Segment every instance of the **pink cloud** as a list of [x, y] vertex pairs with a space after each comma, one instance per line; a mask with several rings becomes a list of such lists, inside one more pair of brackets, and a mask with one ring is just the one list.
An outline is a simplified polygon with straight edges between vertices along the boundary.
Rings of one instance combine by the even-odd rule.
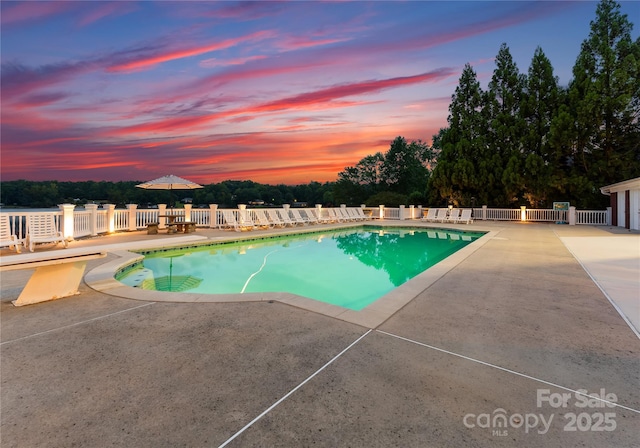
[[283, 7], [281, 4], [274, 2], [247, 1], [231, 3], [221, 2], [215, 5], [214, 9], [199, 14], [208, 17], [228, 19], [253, 20], [264, 17], [272, 16], [278, 14]]
[[96, 64], [92, 61], [84, 61], [80, 62], [73, 62], [44, 65], [36, 68], [31, 68], [20, 64], [12, 63], [2, 63], [2, 89], [3, 103], [7, 100], [30, 92], [36, 90], [51, 86], [69, 79], [78, 75], [92, 71], [96, 69]]
[[198, 64], [202, 67], [208, 68], [212, 68], [220, 66], [242, 65], [248, 62], [268, 58], [264, 55], [256, 55], [242, 58], [230, 59], [220, 59], [212, 58], [203, 60]]
[[[81, 26], [87, 26], [107, 17], [115, 17], [129, 13], [137, 10], [137, 6], [132, 2], [123, 2], [119, 1], [117, 2], [97, 3], [98, 6], [92, 9], [81, 17], [78, 23]], [[90, 6], [94, 6], [93, 2]]]
[[248, 35], [224, 40], [213, 44], [189, 47], [176, 50], [165, 50], [152, 55], [138, 57], [126, 62], [117, 63], [109, 67], [107, 70], [113, 72], [139, 70], [149, 68], [158, 64], [170, 61], [199, 55], [232, 47], [242, 42], [248, 41], [265, 39], [272, 36], [272, 32], [266, 31], [260, 31]]
[[411, 76], [399, 77], [380, 80], [373, 80], [339, 85], [274, 101], [250, 109], [253, 112], [277, 110], [296, 108], [312, 104], [325, 103], [340, 98], [378, 92], [391, 88], [405, 86], [430, 81], [437, 81], [441, 79], [446, 78], [456, 73], [452, 69], [445, 68], [434, 71]]
[[348, 38], [330, 38], [314, 39], [307, 36], [297, 36], [293, 37], [290, 37], [275, 44], [279, 48], [286, 51], [290, 51], [308, 48], [328, 45], [348, 41]]
[[[347, 101], [337, 102], [341, 98], [379, 92], [387, 89], [411, 85], [424, 82], [435, 82], [457, 73], [447, 67], [418, 75], [360, 82], [338, 85], [277, 100], [244, 108], [238, 108], [209, 114], [174, 117], [130, 126], [113, 131], [122, 135], [140, 133], [164, 131], [173, 131], [207, 124], [215, 120], [240, 116], [248, 116], [252, 117], [256, 114], [296, 109], [308, 109], [319, 110], [340, 107], [350, 107], [363, 104], [362, 102]], [[241, 122], [246, 119], [240, 118]]]
[[61, 1], [31, 2], [27, 1], [13, 4], [2, 9], [0, 21], [1, 25], [7, 25], [21, 22], [38, 20], [64, 12], [75, 7], [72, 2]]

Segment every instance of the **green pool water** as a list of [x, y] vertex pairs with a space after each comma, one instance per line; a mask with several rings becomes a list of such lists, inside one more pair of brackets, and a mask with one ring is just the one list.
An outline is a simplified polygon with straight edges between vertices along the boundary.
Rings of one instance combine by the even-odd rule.
[[142, 264], [117, 276], [118, 280], [130, 286], [154, 290], [217, 294], [260, 292], [288, 292], [351, 309], [360, 310], [384, 295], [478, 238], [483, 234], [440, 229], [388, 228], [365, 226], [326, 232], [281, 236], [258, 240], [220, 244], [160, 252], [146, 253]]

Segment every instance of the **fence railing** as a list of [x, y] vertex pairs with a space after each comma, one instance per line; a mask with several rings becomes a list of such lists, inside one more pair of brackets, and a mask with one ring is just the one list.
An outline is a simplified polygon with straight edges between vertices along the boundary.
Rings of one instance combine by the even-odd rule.
[[74, 213], [74, 217], [73, 221], [74, 225], [74, 237], [82, 237], [86, 236], [91, 235], [92, 231], [92, 223], [91, 221], [92, 215], [90, 211], [78, 211]]
[[508, 221], [521, 221], [521, 209], [484, 209], [485, 213], [483, 216], [483, 220]]
[[130, 214], [128, 210], [115, 210], [113, 215], [114, 219], [114, 231], [124, 231], [129, 229], [129, 216]]
[[96, 233], [100, 234], [101, 233], [109, 233], [109, 226], [108, 215], [106, 210], [101, 210], [96, 212]]
[[[10, 232], [23, 239], [27, 234], [26, 217], [30, 214], [54, 214], [58, 227], [68, 239], [97, 235], [97, 234], [145, 229], [149, 223], [159, 223], [162, 229], [166, 224], [167, 208], [151, 209], [137, 209], [137, 205], [131, 205], [126, 209], [115, 209], [115, 205], [108, 205], [106, 209], [98, 210], [97, 206], [76, 210], [73, 205], [65, 204], [60, 206], [61, 210], [43, 211], [0, 211], [9, 215]], [[611, 210], [576, 210], [572, 206], [569, 211], [548, 209], [511, 209], [489, 208], [485, 206], [473, 209], [474, 221], [521, 221], [563, 223], [583, 225], [611, 225]], [[404, 207], [362, 206], [364, 213], [373, 219], [400, 220], [416, 220], [426, 215], [428, 208], [417, 206]], [[217, 204], [205, 209], [192, 209], [188, 206], [183, 209], [171, 210], [169, 214], [182, 216], [186, 221], [194, 222], [197, 227], [220, 228], [223, 224], [222, 214], [217, 208]], [[318, 205], [316, 208], [298, 209], [304, 214], [309, 216], [320, 213], [326, 216], [326, 210]], [[239, 209], [232, 209], [235, 215], [239, 216]], [[245, 209], [252, 215], [254, 209]]]
[[601, 225], [610, 225], [610, 214], [608, 210], [603, 211], [597, 210], [576, 210], [576, 224]]
[[526, 221], [547, 222], [568, 222], [568, 211], [564, 210], [544, 209], [526, 209]]

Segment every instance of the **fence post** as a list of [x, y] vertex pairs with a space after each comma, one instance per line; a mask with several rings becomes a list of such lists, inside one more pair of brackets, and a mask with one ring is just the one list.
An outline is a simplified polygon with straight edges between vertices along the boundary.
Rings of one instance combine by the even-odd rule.
[[611, 226], [612, 220], [612, 209], [611, 207], [607, 207], [606, 210], [606, 224], [607, 226]]
[[400, 220], [404, 220], [405, 218], [405, 207], [404, 205], [400, 205], [399, 208], [399, 218]]
[[418, 207], [418, 213], [416, 219], [422, 219], [423, 215], [423, 207], [424, 206], [420, 205]]
[[384, 219], [384, 210], [385, 206], [383, 205], [379, 205], [379, 219]]
[[218, 204], [209, 204], [210, 212], [210, 223], [209, 227], [212, 228], [218, 228], [217, 211]]
[[488, 206], [484, 205], [482, 207], [482, 220], [487, 220], [487, 207]]
[[238, 204], [239, 216], [239, 222], [241, 226], [246, 224], [246, 217], [247, 216], [246, 211], [247, 204]]
[[191, 222], [191, 218], [192, 204], [184, 204], [185, 215], [184, 218], [185, 222]]
[[91, 215], [90, 220], [90, 235], [93, 236], [97, 236], [97, 230], [98, 226], [97, 219], [97, 213], [98, 205], [96, 204], [86, 204], [85, 207], [86, 210], [90, 211]]
[[107, 210], [107, 225], [108, 233], [113, 233], [115, 230], [115, 209], [116, 205], [114, 204], [103, 204], [103, 208]]
[[[158, 204], [158, 216], [164, 215], [166, 214], [166, 210], [167, 204]], [[161, 219], [160, 218], [158, 219], [159, 223], [159, 229], [165, 229], [166, 227], [167, 218], [166, 217]]]
[[64, 204], [59, 204], [59, 207], [62, 212], [62, 215], [60, 225], [63, 236], [67, 241], [72, 241], [74, 236], [74, 211], [75, 205], [66, 203]]
[[574, 206], [570, 206], [568, 211], [569, 215], [568, 217], [569, 225], [576, 225], [576, 207]]
[[315, 206], [316, 210], [316, 214], [318, 218], [318, 222], [321, 222], [322, 214], [322, 204], [316, 204]]
[[137, 223], [136, 214], [137, 204], [127, 204], [128, 214], [128, 230], [131, 231], [136, 231], [137, 229]]
[[520, 211], [521, 209], [520, 216], [520, 221], [525, 222], [523, 221], [527, 221], [527, 215], [526, 206], [520, 206]]

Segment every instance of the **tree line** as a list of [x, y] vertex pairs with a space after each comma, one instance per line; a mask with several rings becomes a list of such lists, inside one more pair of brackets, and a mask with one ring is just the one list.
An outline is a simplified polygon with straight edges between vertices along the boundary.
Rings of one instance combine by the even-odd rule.
[[338, 173], [336, 182], [311, 182], [305, 185], [266, 185], [248, 181], [225, 181], [196, 190], [167, 192], [134, 188], [139, 182], [34, 182], [25, 180], [1, 182], [0, 199], [6, 206], [47, 207], [65, 202], [102, 201], [119, 205], [134, 203], [141, 205], [174, 202], [190, 197], [195, 205], [215, 203], [231, 207], [256, 201], [277, 206], [287, 203], [338, 205], [441, 205], [510, 207], [525, 205], [535, 208], [550, 208], [555, 201], [568, 201], [580, 208], [604, 208], [609, 200], [598, 191], [600, 187], [640, 176], [640, 38], [633, 41], [631, 35], [633, 25], [614, 0], [601, 0], [573, 68], [573, 78], [567, 86], [561, 86], [550, 62], [540, 47], [536, 49], [527, 73], [520, 73], [506, 43], [501, 46], [495, 60], [495, 69], [486, 90], [482, 89], [472, 65], [465, 65], [450, 103], [446, 126], [433, 136], [431, 145], [421, 141], [408, 141], [402, 136], [395, 137], [386, 153], [377, 152]]
[[573, 69], [573, 78], [566, 88], [559, 86], [551, 64], [541, 48], [536, 49], [527, 74], [520, 74], [506, 44], [502, 45], [496, 57], [496, 66], [487, 90], [482, 89], [470, 64], [465, 66], [449, 107], [448, 126], [434, 136], [432, 150], [438, 153], [436, 165], [430, 178], [429, 191], [431, 201], [469, 205], [474, 198], [479, 203], [498, 206], [521, 205], [544, 208], [551, 206], [553, 201], [569, 201], [580, 208], [603, 207], [608, 201], [599, 191], [599, 187], [640, 176], [640, 38], [633, 41], [631, 37], [632, 24], [620, 10], [620, 5], [611, 0], [602, 0], [598, 5], [588, 38], [584, 40]]
[[222, 207], [235, 207], [239, 204], [260, 203], [279, 206], [286, 203], [332, 204], [332, 191], [333, 183], [321, 183], [312, 181], [308, 184], [295, 186], [262, 184], [250, 181], [239, 181], [229, 180], [214, 184], [204, 185], [202, 189], [190, 190], [146, 190], [135, 187], [143, 181], [125, 181], [119, 182], [97, 181], [69, 182], [49, 181], [43, 182], [23, 180], [5, 181], [1, 183], [0, 200], [6, 207], [53, 207], [59, 204], [68, 203], [82, 205], [86, 203], [110, 203], [121, 207], [131, 203], [145, 207], [162, 203], [180, 206], [186, 200], [196, 205], [218, 204]]
[[598, 189], [603, 186], [640, 176], [640, 37], [634, 42], [631, 37], [632, 24], [614, 0], [602, 0], [598, 5], [588, 38], [584, 40], [573, 69], [573, 78], [566, 87], [560, 86], [550, 61], [540, 47], [536, 49], [527, 73], [520, 73], [506, 43], [501, 46], [495, 60], [495, 68], [487, 89], [483, 90], [471, 65], [465, 65], [449, 106], [448, 125], [433, 137], [431, 147], [419, 141], [407, 143], [401, 136], [395, 139], [387, 153], [370, 155], [339, 173], [334, 195], [341, 202], [360, 202], [370, 204], [415, 204], [470, 206], [484, 204], [496, 207], [510, 207], [525, 205], [535, 208], [550, 208], [555, 201], [568, 201], [580, 208], [604, 208], [608, 200]]

